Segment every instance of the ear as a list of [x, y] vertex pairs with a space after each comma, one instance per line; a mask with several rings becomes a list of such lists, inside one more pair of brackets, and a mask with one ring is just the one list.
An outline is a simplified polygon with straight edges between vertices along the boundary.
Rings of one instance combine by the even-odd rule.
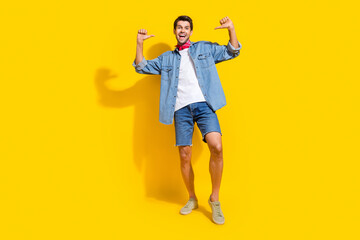
[[173, 32], [176, 36], [176, 32], [175, 29], [173, 29]]
[[191, 29], [190, 36], [191, 36], [193, 32]]

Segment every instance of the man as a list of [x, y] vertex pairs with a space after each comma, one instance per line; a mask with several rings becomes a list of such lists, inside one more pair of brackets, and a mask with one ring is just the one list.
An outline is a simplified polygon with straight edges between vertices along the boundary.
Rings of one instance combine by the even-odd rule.
[[223, 224], [225, 221], [219, 201], [219, 192], [223, 168], [222, 134], [215, 111], [226, 105], [225, 97], [215, 65], [220, 62], [237, 57], [242, 46], [237, 39], [234, 26], [231, 20], [227, 17], [220, 20], [220, 26], [214, 29], [228, 29], [230, 39], [227, 46], [204, 41], [192, 42], [189, 39], [193, 32], [193, 23], [191, 18], [187, 16], [180, 16], [175, 20], [173, 31], [177, 40], [176, 50], [168, 51], [153, 60], [146, 60], [143, 55], [143, 41], [155, 35], [147, 35], [146, 29], [139, 29], [137, 37], [137, 43], [136, 58], [133, 64], [137, 73], [146, 74], [161, 74], [160, 103], [160, 122], [171, 125], [174, 119], [176, 138], [176, 146], [178, 146], [181, 163], [181, 173], [189, 195], [189, 199], [185, 206], [180, 210], [180, 214], [188, 214], [194, 209], [198, 207], [198, 201], [194, 188], [194, 175], [191, 163], [192, 147], [192, 139], [195, 121], [202, 134], [203, 141], [207, 143], [211, 154], [209, 166], [212, 185], [212, 192], [208, 201], [211, 207], [213, 221], [218, 224]]

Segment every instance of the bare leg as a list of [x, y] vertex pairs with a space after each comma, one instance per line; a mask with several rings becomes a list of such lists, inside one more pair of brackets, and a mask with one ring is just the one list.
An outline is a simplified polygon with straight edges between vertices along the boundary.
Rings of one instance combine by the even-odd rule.
[[189, 194], [189, 198], [193, 198], [197, 201], [197, 198], [195, 194], [194, 185], [194, 174], [193, 169], [191, 163], [192, 147], [190, 146], [179, 146], [179, 152], [181, 163], [181, 170], [182, 176], [188, 192]]
[[219, 201], [219, 192], [223, 169], [223, 151], [222, 147], [221, 134], [217, 132], [211, 132], [205, 135], [205, 137], [211, 154], [209, 166], [210, 176], [211, 174], [212, 188], [211, 201]]

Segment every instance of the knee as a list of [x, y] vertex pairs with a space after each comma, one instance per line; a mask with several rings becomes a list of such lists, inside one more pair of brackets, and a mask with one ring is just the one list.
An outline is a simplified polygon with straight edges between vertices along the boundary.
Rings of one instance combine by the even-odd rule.
[[220, 143], [216, 143], [218, 144], [214, 144], [210, 146], [210, 151], [212, 155], [221, 156], [222, 156], [223, 151], [222, 146], [222, 144]]
[[191, 160], [191, 147], [189, 146], [183, 146], [185, 147], [180, 147], [179, 150], [180, 158], [182, 166], [183, 165], [190, 164]]

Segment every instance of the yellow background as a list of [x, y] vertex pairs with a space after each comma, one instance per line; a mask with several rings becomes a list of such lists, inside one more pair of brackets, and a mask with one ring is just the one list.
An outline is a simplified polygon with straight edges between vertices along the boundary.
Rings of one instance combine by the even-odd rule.
[[[2, 2], [0, 10], [1, 31], [0, 46], [0, 104], [1, 114], [0, 137], [0, 239], [7, 239], [288, 239], [359, 239], [360, 208], [359, 149], [359, 76], [359, 6], [353, 1], [196, 1], [192, 2], [160, 1], [37, 1]], [[234, 22], [238, 38], [243, 47], [238, 58], [217, 65], [227, 99], [228, 105], [217, 112], [223, 132], [224, 156], [224, 171], [220, 198], [227, 223], [221, 227], [210, 221], [210, 208], [207, 203], [211, 188], [208, 170], [209, 153], [197, 128], [194, 137], [194, 156], [195, 186], [201, 207], [186, 217], [177, 213], [188, 198], [181, 177], [173, 126], [158, 123], [159, 76], [138, 75], [131, 65], [135, 55], [137, 29], [144, 28], [157, 36], [145, 42], [144, 56], [150, 60], [177, 44], [172, 31], [173, 19], [182, 14], [190, 15], [195, 23], [192, 41], [206, 40], [226, 44], [228, 40], [227, 30], [214, 30], [222, 17], [229, 16]]]

